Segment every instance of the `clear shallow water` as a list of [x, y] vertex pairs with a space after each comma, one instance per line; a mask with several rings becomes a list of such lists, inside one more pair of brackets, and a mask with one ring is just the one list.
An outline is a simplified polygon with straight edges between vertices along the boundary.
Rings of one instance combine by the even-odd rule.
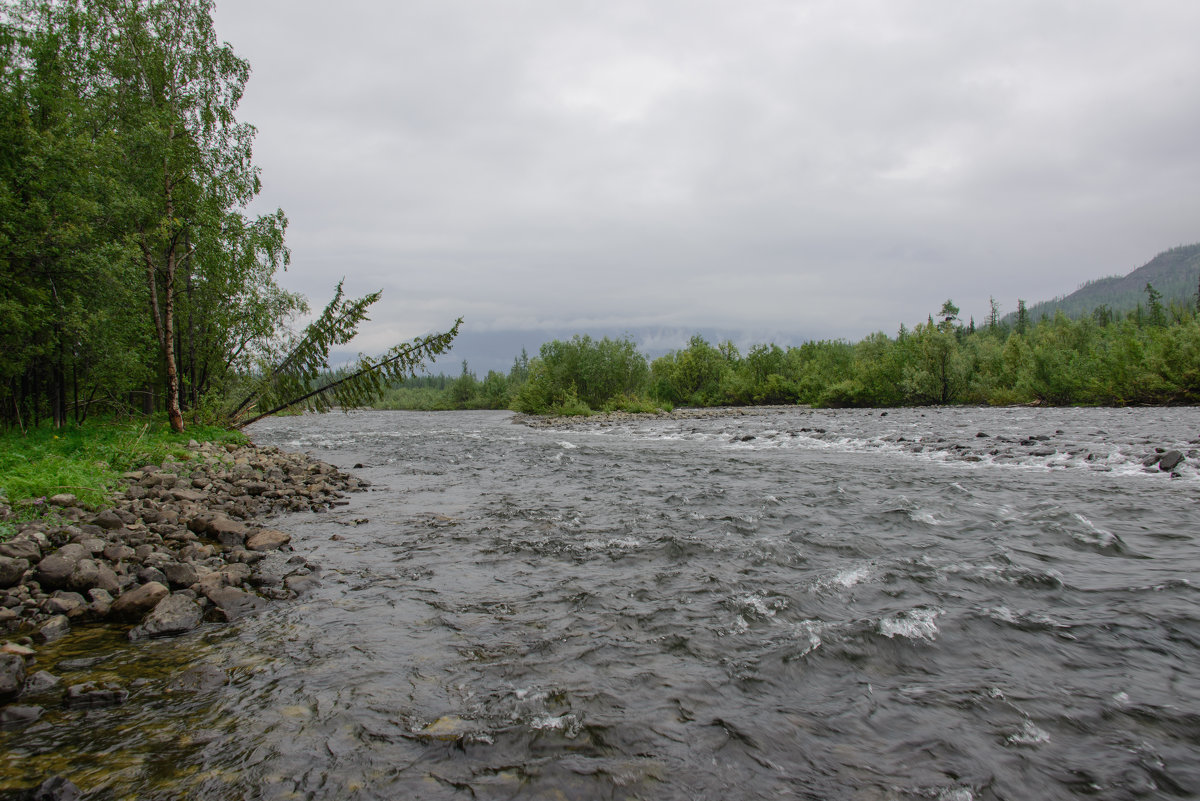
[[[361, 413], [266, 420], [251, 431], [255, 441], [310, 451], [376, 484], [333, 513], [285, 519], [299, 551], [325, 567], [322, 587], [303, 601], [156, 647], [213, 670], [217, 686], [180, 689], [153, 675], [128, 707], [93, 712], [77, 720], [78, 773], [120, 754], [123, 771], [108, 779], [114, 796], [221, 798], [692, 798], [1009, 799], [1191, 797], [1200, 794], [1200, 600], [1197, 590], [1197, 471], [1185, 464], [1175, 477], [1141, 466], [1155, 446], [1196, 452], [1200, 410], [894, 410], [889, 412], [772, 410], [699, 420], [584, 423], [551, 431], [514, 425], [506, 413]], [[50, 720], [21, 741], [31, 755], [65, 742]], [[125, 674], [150, 657], [114, 650], [110, 669]]]

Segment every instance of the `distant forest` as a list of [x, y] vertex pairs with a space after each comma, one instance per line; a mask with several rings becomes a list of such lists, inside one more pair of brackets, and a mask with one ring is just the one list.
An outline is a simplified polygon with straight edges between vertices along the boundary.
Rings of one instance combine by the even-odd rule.
[[[1114, 312], [1124, 314], [1135, 312], [1138, 306], [1146, 303], [1145, 286], [1150, 283], [1161, 295], [1164, 303], [1188, 304], [1194, 300], [1200, 287], [1200, 243], [1174, 248], [1160, 254], [1148, 263], [1124, 276], [1112, 276], [1088, 281], [1073, 293], [1029, 306], [1026, 312], [1035, 320], [1053, 316], [1059, 310], [1069, 317], [1078, 318], [1092, 314], [1098, 308], [1107, 308]], [[1016, 311], [1005, 317], [1010, 324], [1015, 321]]]
[[1075, 319], [1060, 311], [1037, 320], [1022, 304], [1011, 322], [1001, 317], [995, 302], [984, 324], [959, 319], [960, 310], [950, 299], [911, 330], [902, 325], [894, 337], [880, 331], [854, 343], [838, 340], [809, 342], [795, 348], [761, 343], [743, 353], [730, 342], [714, 344], [696, 335], [686, 347], [650, 361], [629, 338], [595, 340], [585, 334], [544, 344], [535, 358], [522, 353], [507, 374], [492, 370], [480, 380], [464, 361], [460, 375], [413, 378], [389, 387], [377, 409], [509, 409], [538, 414], [585, 414], [618, 410], [648, 412], [680, 406], [720, 406], [762, 404], [801, 404], [828, 407], [970, 404], [1093, 405], [1200, 403], [1200, 298], [1168, 303], [1152, 284], [1145, 285], [1142, 301], [1126, 314], [1102, 305]]

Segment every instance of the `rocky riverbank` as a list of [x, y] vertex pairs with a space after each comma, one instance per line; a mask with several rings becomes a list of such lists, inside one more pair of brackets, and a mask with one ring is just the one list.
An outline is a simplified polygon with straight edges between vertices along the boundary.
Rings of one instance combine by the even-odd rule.
[[[30, 697], [45, 705], [47, 699], [70, 706], [97, 706], [124, 702], [127, 692], [118, 686], [84, 684], [63, 688], [58, 678], [37, 667], [37, 647], [69, 635], [73, 627], [93, 622], [128, 624], [130, 640], [177, 635], [199, 627], [204, 621], [229, 621], [262, 608], [269, 600], [297, 597], [318, 582], [319, 567], [291, 552], [289, 535], [264, 523], [274, 513], [309, 510], [320, 512], [345, 502], [345, 493], [364, 489], [366, 483], [325, 463], [270, 447], [189, 443], [188, 459], [147, 466], [124, 475], [127, 485], [109, 509], [86, 509], [70, 494], [45, 499], [46, 512], [38, 521], [22, 524], [14, 537], [0, 543], [0, 678], [0, 728], [22, 727], [38, 719], [44, 708], [25, 703]], [[0, 520], [12, 511], [0, 506]]]

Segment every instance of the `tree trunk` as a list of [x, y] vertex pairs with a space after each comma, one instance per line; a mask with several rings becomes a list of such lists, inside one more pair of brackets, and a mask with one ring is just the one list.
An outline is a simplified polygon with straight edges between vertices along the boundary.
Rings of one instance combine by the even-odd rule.
[[164, 316], [163, 324], [164, 332], [164, 353], [167, 385], [166, 401], [168, 418], [173, 432], [184, 432], [184, 424], [180, 408], [179, 389], [179, 378], [176, 365], [174, 346], [174, 289], [176, 261], [173, 245], [167, 255], [167, 264], [163, 306]]

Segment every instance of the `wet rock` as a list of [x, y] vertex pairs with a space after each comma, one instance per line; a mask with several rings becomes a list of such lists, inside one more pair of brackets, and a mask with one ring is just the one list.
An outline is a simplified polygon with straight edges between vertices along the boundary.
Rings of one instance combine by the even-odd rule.
[[61, 679], [45, 670], [40, 670], [26, 678], [22, 692], [22, 696], [34, 696], [46, 694], [58, 690], [61, 686]]
[[246, 549], [253, 551], [268, 551], [277, 550], [290, 543], [291, 539], [290, 535], [276, 529], [263, 529], [250, 536], [245, 545]]
[[266, 602], [261, 598], [253, 594], [234, 587], [223, 586], [219, 587], [206, 588], [204, 594], [220, 612], [226, 621], [233, 621], [247, 614], [257, 612], [266, 607]]
[[118, 705], [124, 703], [128, 698], [129, 692], [112, 682], [85, 682], [68, 687], [63, 703], [68, 707], [98, 707]]
[[169, 691], [185, 691], [208, 690], [223, 686], [229, 683], [229, 677], [225, 672], [215, 665], [204, 663], [187, 668], [171, 680], [168, 685]]
[[0, 556], [0, 588], [9, 588], [19, 583], [30, 566], [30, 562], [26, 559], [22, 558], [16, 558], [5, 556]]
[[478, 727], [470, 722], [454, 715], [447, 715], [414, 732], [419, 739], [446, 741], [458, 741], [477, 731]]
[[170, 591], [168, 587], [158, 582], [149, 582], [122, 594], [113, 602], [111, 612], [113, 616], [126, 619], [138, 619], [154, 608], [165, 598], [169, 595]]
[[24, 657], [17, 654], [0, 652], [0, 701], [15, 697], [23, 689], [26, 676], [26, 666]]
[[1158, 464], [1162, 458], [1162, 453], [1154, 453], [1147, 456], [1142, 463], [1143, 467], [1150, 468]]
[[40, 642], [47, 643], [60, 639], [70, 633], [70, 624], [66, 615], [59, 614], [53, 616], [39, 628], [35, 636]]
[[1183, 454], [1177, 450], [1169, 450], [1162, 454], [1158, 462], [1159, 469], [1164, 472], [1170, 472], [1180, 465], [1184, 460]]
[[294, 574], [287, 576], [284, 580], [284, 586], [290, 591], [298, 596], [304, 595], [319, 586], [321, 580], [316, 575], [308, 574], [306, 575]]
[[31, 724], [39, 719], [44, 712], [43, 708], [39, 706], [21, 705], [0, 706], [0, 728], [5, 730], [22, 728]]
[[195, 629], [201, 624], [202, 612], [200, 606], [192, 599], [182, 594], [174, 594], [166, 597], [148, 614], [142, 624], [130, 631], [128, 636], [130, 640], [178, 635]]

